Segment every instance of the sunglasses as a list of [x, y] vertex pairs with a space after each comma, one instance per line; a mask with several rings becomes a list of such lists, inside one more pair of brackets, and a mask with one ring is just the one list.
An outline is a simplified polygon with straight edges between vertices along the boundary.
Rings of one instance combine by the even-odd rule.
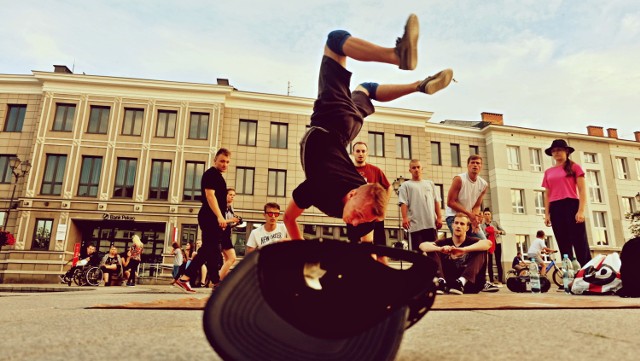
[[280, 216], [280, 212], [265, 212], [266, 215], [270, 217], [278, 217]]

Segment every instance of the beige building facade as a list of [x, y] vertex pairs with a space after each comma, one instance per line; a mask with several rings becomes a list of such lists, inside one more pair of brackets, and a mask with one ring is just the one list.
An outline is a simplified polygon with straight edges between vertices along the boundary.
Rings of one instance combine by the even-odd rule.
[[[251, 229], [263, 222], [262, 207], [267, 202], [276, 201], [284, 211], [293, 189], [305, 179], [299, 161], [299, 141], [307, 129], [314, 99], [240, 91], [220, 79], [217, 85], [72, 74], [65, 66], [56, 66], [54, 72], [34, 72], [30, 75], [0, 75], [0, 168], [15, 156], [34, 165], [27, 176], [15, 183], [7, 164], [0, 179], [1, 224], [17, 238], [16, 245], [3, 247], [0, 253], [0, 282], [55, 282], [58, 274], [67, 269], [76, 249], [94, 243], [102, 253], [113, 243], [122, 252], [136, 233], [144, 242], [143, 264], [172, 264], [169, 255], [172, 241], [195, 242], [200, 236], [196, 218], [200, 207], [200, 176], [212, 165], [215, 152], [222, 146], [232, 151], [231, 166], [225, 177], [228, 185], [237, 191], [234, 209], [247, 222], [234, 230], [233, 241], [240, 256]], [[501, 115], [483, 113], [483, 122], [460, 122], [428, 123], [433, 113], [378, 106], [376, 113], [367, 119], [357, 140], [368, 142], [370, 163], [382, 168], [390, 182], [402, 177], [409, 178], [409, 159], [419, 159], [425, 169], [425, 177], [435, 182], [446, 206], [446, 196], [453, 177], [466, 171], [466, 160], [470, 154], [480, 154], [486, 161], [481, 175], [491, 184], [482, 206], [493, 208], [495, 217], [509, 233], [503, 240], [503, 261], [507, 269], [517, 247], [527, 247], [527, 237], [543, 226], [536, 201], [544, 171], [551, 163], [543, 152], [554, 138], [566, 138], [582, 158], [587, 150], [595, 152], [599, 161], [584, 168], [600, 172], [602, 201], [588, 205], [589, 214], [604, 212], [604, 226], [589, 219], [590, 241], [605, 230], [606, 244], [598, 244], [593, 250], [617, 250], [629, 236], [624, 218], [625, 202], [639, 190], [640, 143], [590, 135], [566, 134], [504, 126]], [[300, 219], [305, 237], [347, 239], [344, 223], [311, 208]], [[399, 228], [397, 196], [393, 193], [387, 209], [386, 225], [389, 245], [408, 237]], [[626, 158], [628, 178], [614, 178], [617, 160]], [[539, 167], [531, 165], [531, 148], [542, 152]], [[509, 152], [513, 152], [518, 149], [520, 168], [516, 169]], [[7, 212], [14, 185], [17, 189], [9, 218]], [[522, 207], [512, 205], [518, 190], [522, 196]]]

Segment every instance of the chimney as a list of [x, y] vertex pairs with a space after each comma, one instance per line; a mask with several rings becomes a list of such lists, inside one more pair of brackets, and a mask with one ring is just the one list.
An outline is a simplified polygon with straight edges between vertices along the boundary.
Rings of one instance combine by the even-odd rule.
[[604, 134], [603, 127], [595, 126], [587, 126], [587, 134], [591, 136], [605, 137], [604, 136]]
[[217, 78], [217, 85], [228, 86], [230, 86], [229, 81], [228, 79], [222, 78]]
[[618, 136], [617, 129], [611, 128], [607, 128], [607, 136], [610, 138], [618, 139]]
[[640, 131], [635, 131], [634, 133], [636, 142], [639, 142], [640, 144]]
[[491, 113], [486, 112], [482, 112], [481, 115], [483, 123], [484, 122], [488, 122], [492, 124], [499, 125], [504, 125], [503, 122], [503, 114]]
[[54, 65], [54, 73], [60, 73], [69, 74], [73, 74], [73, 73], [67, 66], [63, 65]]

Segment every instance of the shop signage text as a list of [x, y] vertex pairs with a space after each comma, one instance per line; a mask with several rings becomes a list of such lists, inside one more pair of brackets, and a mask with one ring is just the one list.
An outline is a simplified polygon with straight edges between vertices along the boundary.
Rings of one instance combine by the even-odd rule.
[[121, 214], [116, 214], [104, 213], [103, 216], [103, 220], [122, 220], [135, 221], [135, 217], [127, 215]]

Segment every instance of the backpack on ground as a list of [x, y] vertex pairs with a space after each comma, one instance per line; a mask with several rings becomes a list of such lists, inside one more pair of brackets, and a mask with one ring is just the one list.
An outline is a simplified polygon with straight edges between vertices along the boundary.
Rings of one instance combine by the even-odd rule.
[[640, 297], [640, 268], [636, 263], [640, 258], [640, 237], [637, 237], [626, 242], [623, 247], [620, 255], [621, 263], [620, 272], [621, 276], [622, 288], [616, 293], [622, 297]]
[[607, 255], [601, 254], [597, 255], [593, 258], [578, 271], [571, 287], [571, 293], [576, 294], [591, 294], [596, 295], [613, 294], [617, 292], [622, 286], [620, 275], [621, 262], [619, 253], [615, 252]]

